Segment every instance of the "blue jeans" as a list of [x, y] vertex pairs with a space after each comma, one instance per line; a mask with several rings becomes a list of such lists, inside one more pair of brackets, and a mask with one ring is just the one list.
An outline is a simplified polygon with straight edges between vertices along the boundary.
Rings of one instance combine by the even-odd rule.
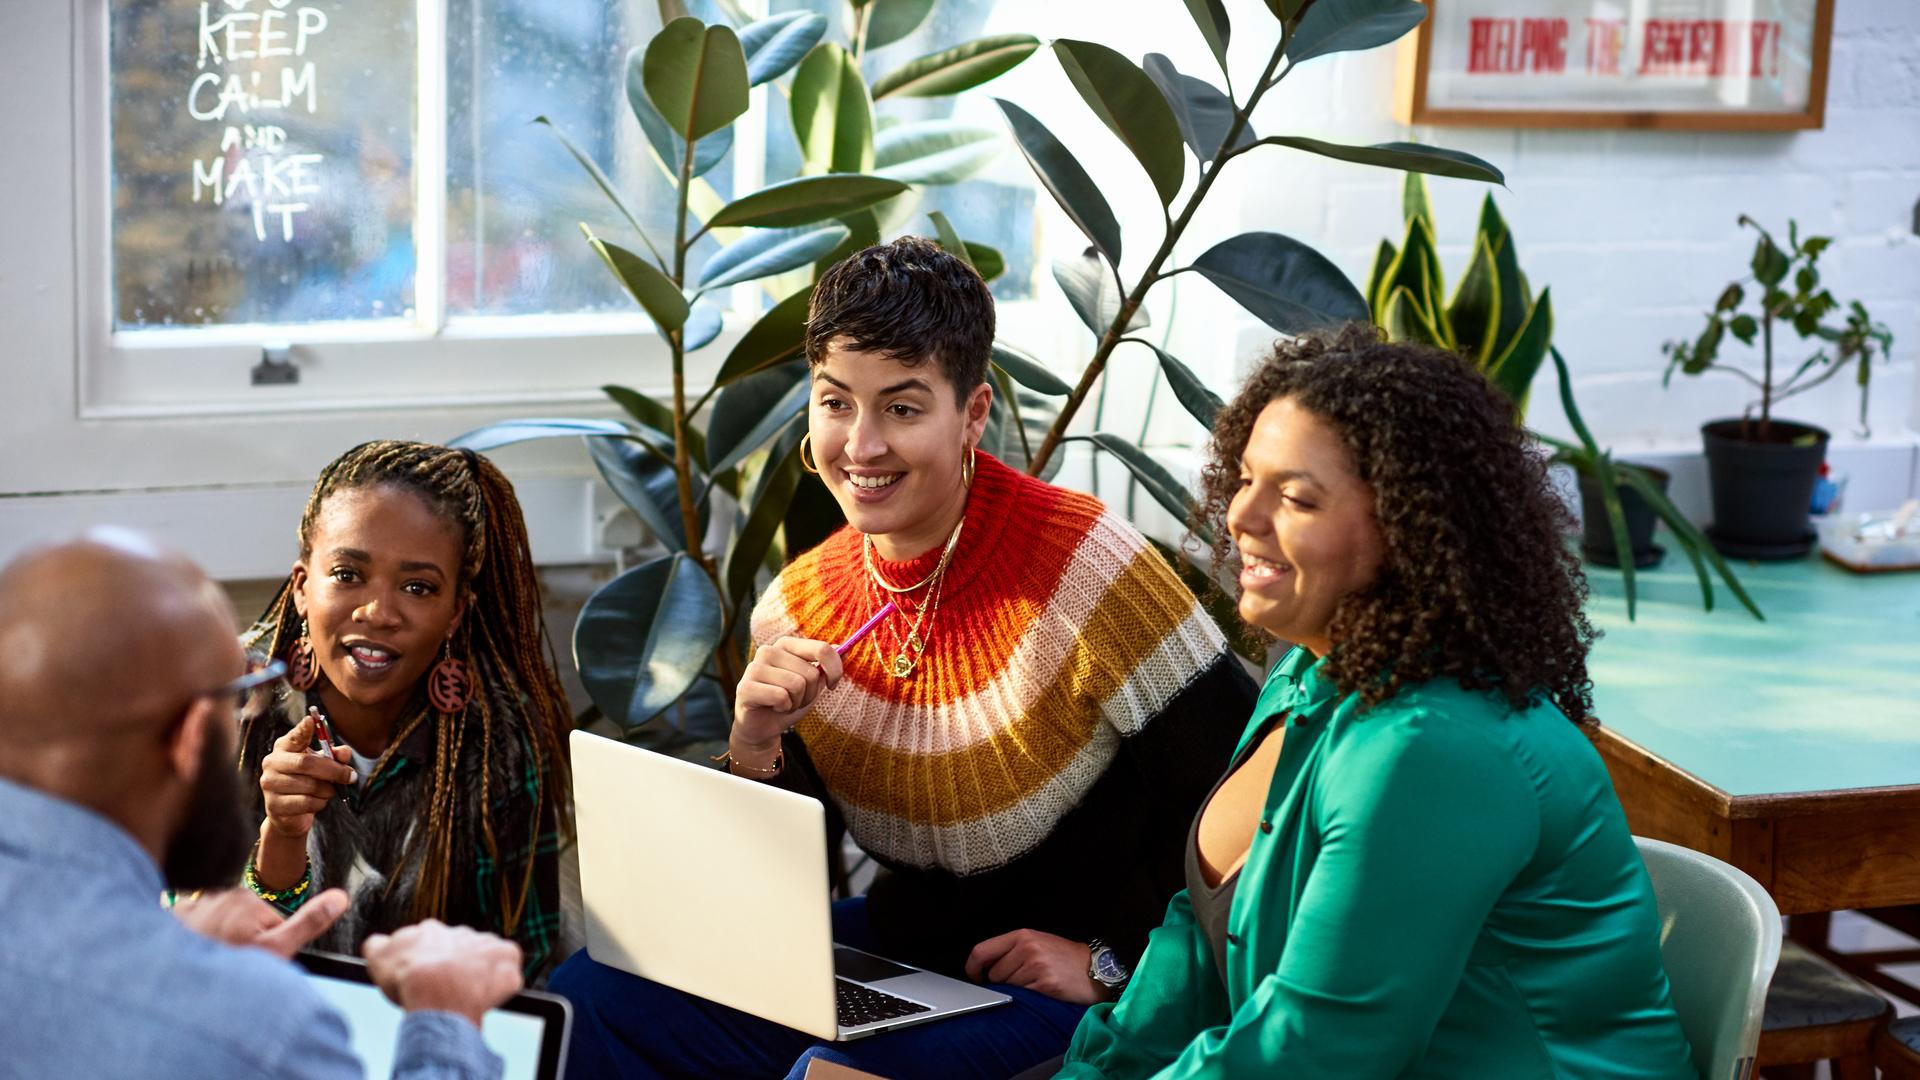
[[[572, 1000], [575, 1016], [567, 1074], [570, 1080], [803, 1080], [809, 1062], [817, 1056], [893, 1080], [1003, 1080], [1063, 1053], [1085, 1009], [1023, 988], [1001, 985], [992, 987], [1014, 999], [1007, 1005], [845, 1043], [832, 1043], [592, 961], [583, 948], [559, 966], [547, 988]], [[880, 953], [865, 912], [864, 896], [833, 904], [834, 941], [870, 952]]]

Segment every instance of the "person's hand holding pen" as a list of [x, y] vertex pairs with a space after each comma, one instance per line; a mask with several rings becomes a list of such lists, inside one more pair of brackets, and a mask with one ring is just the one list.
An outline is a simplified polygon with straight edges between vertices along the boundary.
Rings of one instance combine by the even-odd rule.
[[350, 766], [351, 750], [323, 738], [326, 753], [310, 751], [317, 732], [325, 732], [325, 720], [311, 707], [306, 717], [276, 743], [263, 760], [260, 784], [264, 797], [266, 817], [262, 824], [260, 845], [255, 857], [255, 877], [268, 889], [291, 889], [306, 873], [306, 838], [312, 827], [314, 815], [335, 796], [337, 785], [355, 783], [358, 774]]
[[842, 674], [841, 657], [897, 609], [891, 601], [840, 645], [787, 636], [757, 650], [735, 692], [735, 722], [730, 732], [728, 759], [729, 769], [739, 775], [764, 779], [777, 774], [784, 764], [780, 752], [780, 736], [803, 717], [820, 694], [838, 684]]

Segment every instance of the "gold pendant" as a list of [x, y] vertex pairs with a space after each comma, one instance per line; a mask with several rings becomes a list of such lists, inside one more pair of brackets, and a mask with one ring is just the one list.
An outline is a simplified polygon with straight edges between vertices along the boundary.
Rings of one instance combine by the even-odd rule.
[[905, 678], [913, 671], [914, 664], [903, 651], [894, 658], [892, 669], [892, 674], [898, 678]]
[[925, 651], [925, 644], [918, 637], [916, 632], [910, 632], [908, 639], [908, 643], [917, 655]]

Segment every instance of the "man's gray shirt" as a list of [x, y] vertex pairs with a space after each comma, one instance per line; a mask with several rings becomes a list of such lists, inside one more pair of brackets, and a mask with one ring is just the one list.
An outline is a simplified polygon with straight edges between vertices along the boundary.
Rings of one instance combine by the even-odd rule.
[[[361, 1078], [364, 1068], [349, 1048], [346, 1023], [308, 984], [297, 966], [262, 950], [224, 946], [192, 932], [159, 905], [163, 877], [144, 850], [120, 827], [88, 809], [0, 779], [0, 1078], [211, 1080], [218, 1078]], [[445, 1012], [409, 1013], [400, 1030], [392, 1076], [398, 1080], [497, 1080], [504, 1066], [467, 1020]]]

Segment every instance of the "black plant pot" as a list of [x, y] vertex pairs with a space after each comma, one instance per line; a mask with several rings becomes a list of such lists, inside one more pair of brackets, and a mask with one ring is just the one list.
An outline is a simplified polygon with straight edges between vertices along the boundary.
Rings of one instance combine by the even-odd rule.
[[1759, 440], [1759, 422], [1730, 419], [1707, 423], [1701, 428], [1709, 473], [1715, 524], [1706, 533], [1716, 548], [1725, 555], [1755, 560], [1785, 560], [1805, 556], [1817, 539], [1809, 524], [1811, 497], [1830, 435], [1819, 427], [1773, 419], [1765, 441]]
[[[1600, 484], [1593, 476], [1582, 472], [1578, 477], [1582, 503], [1584, 526], [1583, 552], [1589, 561], [1605, 567], [1618, 567], [1620, 562], [1610, 520], [1607, 514]], [[1618, 489], [1636, 570], [1658, 565], [1664, 557], [1665, 549], [1651, 542], [1657, 518], [1654, 508], [1631, 486], [1621, 482]], [[1670, 478], [1666, 471], [1646, 466], [1638, 466], [1652, 478], [1659, 490], [1666, 492]]]

